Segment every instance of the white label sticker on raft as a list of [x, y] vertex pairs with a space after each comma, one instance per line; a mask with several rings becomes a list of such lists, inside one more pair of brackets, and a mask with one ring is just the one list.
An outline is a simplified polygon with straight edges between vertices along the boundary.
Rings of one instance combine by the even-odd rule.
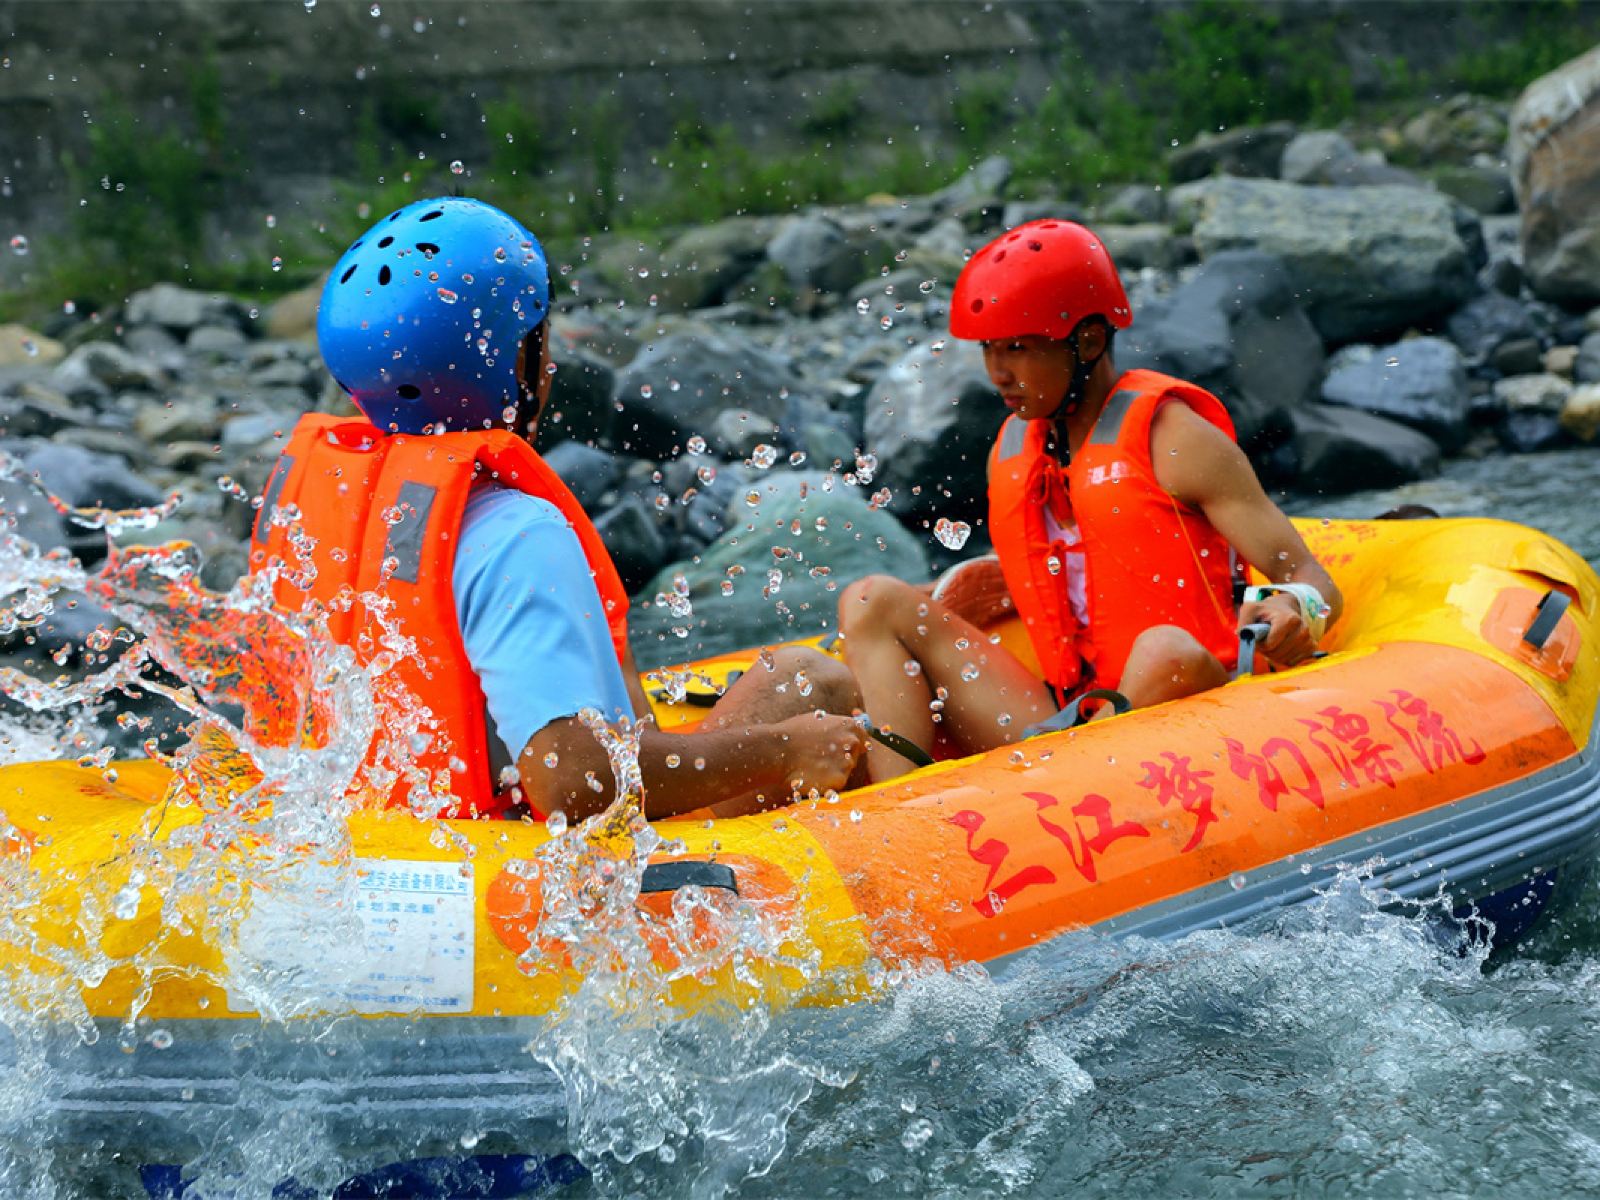
[[438, 1012], [467, 1012], [474, 1006], [474, 890], [471, 864], [431, 861], [358, 858], [355, 910], [365, 930], [365, 971], [357, 974], [346, 997], [351, 1010], [364, 1013], [407, 1011]]
[[312, 1012], [407, 1013], [470, 1012], [474, 997], [474, 889], [471, 863], [357, 858], [353, 885], [346, 868], [308, 864], [296, 878], [259, 894], [228, 949], [227, 1003], [234, 1013], [266, 1011], [279, 1018]]

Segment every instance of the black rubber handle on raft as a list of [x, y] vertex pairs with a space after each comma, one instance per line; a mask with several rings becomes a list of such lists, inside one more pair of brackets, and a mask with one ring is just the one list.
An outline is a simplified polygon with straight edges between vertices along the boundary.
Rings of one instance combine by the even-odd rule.
[[1115, 715], [1121, 715], [1131, 710], [1131, 703], [1122, 693], [1106, 688], [1095, 688], [1087, 691], [1072, 700], [1054, 715], [1024, 730], [1024, 738], [1031, 738], [1040, 734], [1070, 729], [1084, 723], [1082, 707], [1085, 701], [1095, 700], [1111, 703]]
[[867, 721], [864, 725], [865, 731], [873, 738], [889, 749], [912, 762], [917, 767], [925, 767], [933, 764], [935, 760], [931, 754], [907, 738], [899, 734], [881, 729]]
[[1257, 644], [1270, 634], [1270, 625], [1263, 622], [1246, 625], [1239, 630], [1239, 655], [1233, 678], [1238, 679], [1254, 674], [1254, 663]]
[[640, 893], [658, 893], [675, 891], [686, 886], [720, 888], [738, 894], [737, 880], [734, 871], [726, 865], [699, 860], [687, 860], [647, 864], [642, 874]]
[[[727, 687], [730, 687], [743, 674], [742, 670], [734, 669], [725, 677], [724, 691], [685, 691], [683, 702], [691, 706], [708, 708], [714, 706], [725, 693]], [[650, 693], [650, 698], [655, 701], [663, 701], [668, 697], [665, 689], [656, 689]]]
[[1534, 618], [1522, 636], [1522, 641], [1539, 651], [1544, 648], [1571, 603], [1571, 598], [1564, 593], [1552, 589], [1539, 601]]

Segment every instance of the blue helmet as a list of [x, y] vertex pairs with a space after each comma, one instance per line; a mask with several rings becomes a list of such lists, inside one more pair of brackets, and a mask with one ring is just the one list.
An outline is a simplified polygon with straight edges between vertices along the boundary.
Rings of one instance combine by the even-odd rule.
[[546, 256], [535, 236], [509, 215], [476, 199], [444, 198], [414, 202], [380, 221], [350, 247], [335, 266], [321, 295], [318, 323], [319, 348], [331, 374], [373, 424], [391, 432], [462, 431], [506, 426], [506, 411], [522, 397], [516, 367], [522, 340], [549, 315], [550, 285]]

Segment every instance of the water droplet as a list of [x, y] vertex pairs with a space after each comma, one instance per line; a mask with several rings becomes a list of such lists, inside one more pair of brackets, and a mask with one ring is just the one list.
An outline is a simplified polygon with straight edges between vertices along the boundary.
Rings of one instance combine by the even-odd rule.
[[1230, 876], [1229, 882], [1232, 889], [1236, 891], [1242, 890], [1247, 885], [1247, 878], [1245, 874], [1241, 873], [1236, 873]]
[[443, 287], [437, 288], [437, 296], [443, 302], [449, 304], [453, 304], [457, 302], [459, 298], [458, 294], [450, 289]]
[[122, 920], [130, 920], [137, 916], [142, 893], [141, 882], [131, 881], [115, 893], [112, 905], [113, 915]]
[[26, 255], [29, 251], [29, 241], [26, 236], [19, 234], [10, 238], [9, 243], [10, 248], [16, 255], [21, 256]]
[[373, 18], [377, 18], [381, 16], [381, 6], [375, 3], [371, 5], [369, 12]]
[[923, 671], [922, 665], [915, 659], [909, 659], [905, 661], [903, 669], [907, 677], [914, 678], [919, 677]]
[[777, 448], [761, 442], [751, 452], [751, 464], [759, 469], [768, 469], [776, 463], [778, 456]]
[[980, 673], [979, 669], [975, 663], [968, 662], [963, 664], [960, 674], [963, 680], [970, 682], [978, 678]]
[[459, 1142], [462, 1148], [469, 1151], [473, 1149], [478, 1145], [482, 1138], [482, 1134], [477, 1132], [467, 1132], [460, 1135]]
[[687, 440], [686, 447], [687, 452], [692, 455], [704, 455], [707, 450], [707, 444], [704, 438], [699, 435], [693, 435]]
[[894, 327], [894, 321], [893, 317], [886, 314], [881, 318], [879, 323], [881, 328], [886, 331]]
[[927, 294], [931, 293], [936, 285], [936, 281], [932, 280], [925, 280], [919, 283], [919, 291], [923, 294]]
[[675, 769], [680, 765], [681, 761], [680, 756], [674, 753], [666, 755], [665, 762], [666, 766], [670, 769]]
[[953, 551], [959, 551], [967, 542], [971, 533], [971, 526], [965, 522], [940, 518], [935, 522], [934, 531], [936, 539], [947, 548]]
[[927, 1118], [917, 1118], [906, 1127], [901, 1139], [902, 1146], [909, 1152], [916, 1152], [921, 1150], [932, 1137], [934, 1132], [932, 1123]]
[[649, 384], [641, 384], [639, 391], [641, 398], [646, 399], [650, 399], [653, 395], [653, 387]]
[[863, 297], [857, 301], [856, 310], [859, 315], [866, 316], [870, 311], [871, 303], [869, 298]]
[[174, 1039], [172, 1033], [164, 1028], [155, 1028], [147, 1037], [147, 1043], [156, 1050], [167, 1050], [173, 1045]]

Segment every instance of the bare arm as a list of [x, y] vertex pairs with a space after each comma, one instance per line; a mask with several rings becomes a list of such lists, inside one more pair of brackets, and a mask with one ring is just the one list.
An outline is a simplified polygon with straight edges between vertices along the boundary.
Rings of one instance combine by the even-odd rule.
[[[1331, 609], [1330, 626], [1342, 612], [1342, 595], [1324, 568], [1317, 562], [1289, 520], [1265, 494], [1247, 458], [1232, 440], [1181, 402], [1163, 405], [1152, 426], [1151, 445], [1157, 481], [1178, 500], [1202, 511], [1207, 519], [1250, 565], [1273, 583], [1306, 582], [1317, 589]], [[1273, 627], [1262, 649], [1273, 661], [1289, 664], [1306, 659], [1316, 648], [1301, 618], [1299, 604], [1290, 596], [1276, 596], [1240, 611], [1241, 625], [1262, 619]]]
[[[646, 728], [641, 736], [640, 765], [646, 796], [646, 815], [652, 820], [675, 816], [717, 803], [723, 816], [729, 814], [728, 802], [746, 813], [789, 803], [797, 789], [842, 788], [864, 746], [864, 734], [852, 718], [817, 712], [800, 715], [775, 724], [675, 733]], [[614, 780], [605, 751], [577, 717], [552, 721], [532, 736], [518, 759], [522, 786], [531, 803], [545, 814], [560, 810], [575, 822], [605, 809], [615, 794]]]

